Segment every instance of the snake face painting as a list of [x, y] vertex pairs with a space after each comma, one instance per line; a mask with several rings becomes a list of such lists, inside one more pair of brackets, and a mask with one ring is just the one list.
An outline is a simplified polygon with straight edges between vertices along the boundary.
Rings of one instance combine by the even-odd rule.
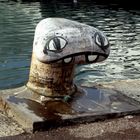
[[33, 47], [32, 60], [31, 64], [29, 80], [27, 86], [34, 91], [46, 97], [61, 97], [70, 96], [76, 93], [78, 87], [75, 85], [73, 80], [74, 76], [75, 64], [87, 64], [100, 62], [106, 59], [109, 55], [110, 51], [110, 47], [109, 42], [107, 38], [104, 33], [95, 28], [91, 26], [74, 21], [62, 18], [47, 18], [42, 20], [37, 24], [34, 37]]
[[103, 32], [91, 26], [74, 21], [62, 18], [46, 18], [39, 23], [36, 28], [34, 39], [33, 48], [33, 52], [38, 60], [41, 62], [49, 64], [52, 63], [69, 63], [73, 62], [76, 64], [83, 64], [94, 63], [102, 61], [106, 59], [109, 55], [110, 51], [110, 47], [109, 42], [107, 38]]

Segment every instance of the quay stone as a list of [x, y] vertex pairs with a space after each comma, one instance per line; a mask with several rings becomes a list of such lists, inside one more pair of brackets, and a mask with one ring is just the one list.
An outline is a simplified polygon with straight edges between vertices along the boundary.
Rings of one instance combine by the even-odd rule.
[[7, 115], [0, 111], [0, 137], [10, 136], [17, 135], [21, 134], [25, 132], [21, 125], [20, 125], [15, 121], [11, 118], [9, 117], [7, 117]]
[[[136, 89], [139, 84], [139, 80], [134, 81], [130, 80], [131, 81], [126, 81], [107, 83], [93, 87], [82, 87], [82, 88], [86, 94], [79, 95], [69, 104], [60, 101], [52, 102], [47, 103], [47, 107], [39, 102], [39, 97], [25, 86], [19, 88], [13, 89], [4, 90], [0, 91], [1, 97], [1, 102], [0, 106], [1, 110], [8, 114], [9, 117], [11, 117], [21, 125], [24, 130], [25, 128], [27, 132], [32, 132], [40, 130], [48, 130], [51, 128], [55, 128], [63, 126], [80, 124], [88, 122], [88, 123], [103, 119], [114, 118], [122, 116], [138, 114], [140, 113], [140, 103], [133, 98], [127, 97], [131, 94], [137, 94]], [[131, 90], [128, 91], [129, 88], [125, 88], [131, 85]], [[129, 92], [128, 96], [125, 95]], [[124, 86], [124, 88], [120, 86]]]
[[109, 88], [111, 89], [115, 89], [117, 91], [122, 93], [123, 94], [124, 94], [129, 97], [134, 99], [135, 100], [139, 101], [140, 103], [140, 79], [131, 79], [127, 80], [118, 80], [111, 82], [105, 82], [100, 84], [104, 86], [103, 87]]

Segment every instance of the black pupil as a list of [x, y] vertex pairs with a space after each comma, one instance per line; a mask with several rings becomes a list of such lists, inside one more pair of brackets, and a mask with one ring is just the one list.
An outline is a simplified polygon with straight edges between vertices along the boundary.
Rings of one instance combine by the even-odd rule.
[[61, 48], [60, 39], [56, 38], [54, 38], [53, 41], [54, 48], [57, 50], [60, 50]]

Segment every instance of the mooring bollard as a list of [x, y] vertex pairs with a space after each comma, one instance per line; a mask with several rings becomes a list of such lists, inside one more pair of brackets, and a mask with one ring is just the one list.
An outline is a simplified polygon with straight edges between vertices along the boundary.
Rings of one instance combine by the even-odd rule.
[[86, 64], [99, 62], [104, 60], [109, 56], [110, 48], [108, 40], [104, 33], [95, 28], [88, 25], [66, 19], [60, 18], [48, 18], [41, 21], [37, 26], [35, 32], [33, 47], [32, 59], [31, 64], [29, 80], [27, 84], [27, 87], [39, 94], [48, 97], [62, 97], [69, 96], [73, 95], [76, 91], [76, 85], [73, 84], [74, 70], [76, 64]]
[[76, 86], [73, 81], [74, 75], [74, 69], [77, 64], [90, 64], [100, 62], [104, 60], [108, 57], [110, 52], [110, 48], [108, 40], [104, 33], [93, 27], [73, 21], [67, 19], [59, 18], [48, 18], [43, 20], [37, 25], [34, 38], [32, 57], [29, 79], [27, 86], [23, 86], [19, 88], [5, 90], [0, 92], [1, 93], [0, 100], [0, 109], [6, 112], [9, 116], [14, 118], [18, 122], [22, 125], [25, 130], [33, 132], [43, 130], [47, 130], [51, 128], [79, 123], [88, 122], [92, 122], [98, 119], [98, 120], [107, 118], [110, 116], [122, 116], [127, 114], [131, 112], [132, 114], [140, 111], [140, 104], [125, 96], [120, 93], [127, 91], [120, 91], [114, 88], [105, 88], [105, 86], [94, 86], [92, 85], [88, 87], [84, 86]]

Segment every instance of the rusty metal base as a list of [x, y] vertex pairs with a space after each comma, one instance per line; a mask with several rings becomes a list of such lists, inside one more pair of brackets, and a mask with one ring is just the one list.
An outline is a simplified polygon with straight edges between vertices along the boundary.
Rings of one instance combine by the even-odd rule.
[[0, 109], [4, 111], [11, 117], [12, 117], [28, 131], [32, 131], [33, 132], [43, 130], [47, 130], [51, 128], [54, 128], [69, 125], [73, 125], [79, 123], [86, 123], [93, 122], [97, 120], [100, 120], [109, 118], [118, 117], [131, 114], [136, 114], [140, 113], [140, 103], [130, 98], [117, 91], [111, 89], [88, 87], [80, 87], [79, 90], [73, 98], [73, 99], [69, 100], [69, 102], [65, 102], [65, 100], [60, 100], [58, 99], [54, 100], [50, 100], [43, 102], [39, 99], [43, 97], [41, 97], [27, 88], [27, 87], [23, 86], [23, 87], [11, 90], [5, 90], [0, 92], [1, 93], [0, 104]]

